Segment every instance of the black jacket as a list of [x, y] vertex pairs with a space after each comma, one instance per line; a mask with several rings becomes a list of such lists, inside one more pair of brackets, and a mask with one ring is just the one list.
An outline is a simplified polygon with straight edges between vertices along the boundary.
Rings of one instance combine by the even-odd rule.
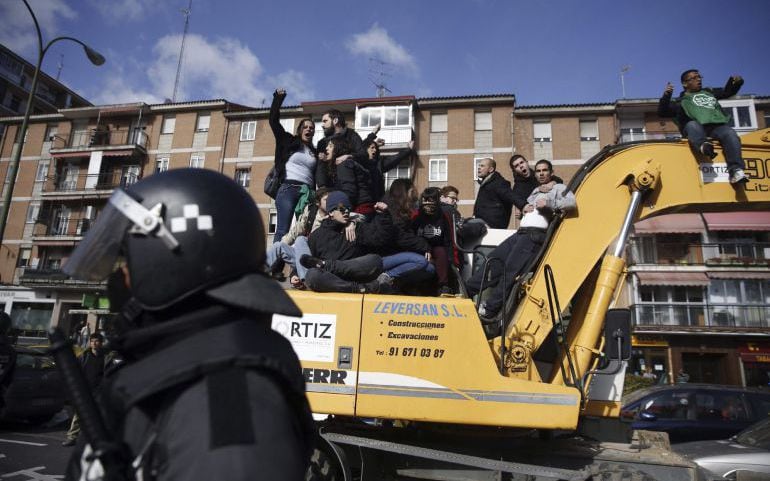
[[[313, 423], [306, 398], [301, 366], [288, 340], [271, 328], [271, 316], [228, 309], [222, 306], [210, 306], [139, 331], [155, 331], [154, 347], [106, 378], [102, 386], [101, 401], [109, 431], [129, 448], [128, 461], [135, 459], [145, 448], [142, 458], [146, 479], [175, 480], [248, 479], [256, 476], [262, 479], [303, 480], [313, 443]], [[192, 324], [200, 327], [185, 333], [156, 333], [167, 326]], [[66, 479], [78, 479], [80, 451], [70, 461]], [[151, 470], [157, 470], [157, 475], [149, 476]]]
[[93, 390], [97, 388], [101, 383], [104, 376], [106, 359], [104, 351], [99, 351], [99, 353], [95, 355], [89, 348], [80, 355], [80, 364], [89, 387]]
[[388, 194], [382, 199], [389, 207], [394, 227], [394, 242], [386, 246], [377, 253], [384, 256], [395, 254], [401, 252], [413, 252], [423, 254], [430, 252], [430, 245], [424, 239], [417, 235], [412, 226], [411, 214], [408, 218], [393, 215], [393, 202]]
[[482, 219], [488, 224], [490, 228], [503, 229], [507, 228], [510, 220], [512, 210], [515, 200], [510, 183], [495, 170], [489, 177], [484, 179], [479, 189], [474, 207], [473, 213], [474, 217]]
[[370, 253], [379, 253], [387, 246], [392, 243], [395, 236], [395, 232], [390, 213], [377, 213], [370, 222], [357, 222], [356, 227], [356, 241], [351, 243], [347, 240], [344, 233], [345, 225], [330, 218], [324, 219], [318, 228], [309, 235], [308, 242], [311, 252], [315, 256], [325, 260], [343, 260], [352, 259]]
[[[672, 94], [665, 94], [659, 99], [658, 116], [666, 118], [673, 118], [681, 133], [684, 134], [684, 127], [689, 121], [694, 120], [689, 117], [681, 106], [681, 100], [685, 93], [684, 90], [676, 101], [672, 101]], [[743, 80], [735, 83], [730, 76], [724, 88], [705, 88], [701, 89], [711, 93], [718, 100], [730, 97], [738, 93], [739, 89], [743, 84]], [[720, 111], [722, 106], [719, 106]]]
[[373, 203], [378, 199], [372, 195], [372, 181], [370, 171], [354, 160], [350, 159], [336, 166], [336, 171], [337, 177], [333, 189], [343, 191], [348, 197], [351, 203], [354, 208], [361, 204]]
[[[280, 124], [280, 108], [285, 96], [278, 95], [274, 93], [269, 115], [269, 123], [275, 138], [276, 147], [275, 148], [275, 166], [281, 177], [281, 179], [285, 179], [285, 167], [288, 160], [292, 154], [302, 149], [303, 144], [299, 137], [285, 131], [284, 127]], [[311, 145], [311, 151], [316, 152]]]

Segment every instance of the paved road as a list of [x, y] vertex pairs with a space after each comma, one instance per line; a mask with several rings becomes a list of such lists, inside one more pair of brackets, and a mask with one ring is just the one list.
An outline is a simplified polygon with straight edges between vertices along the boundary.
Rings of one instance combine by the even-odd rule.
[[60, 446], [68, 427], [66, 411], [62, 411], [50, 422], [41, 426], [33, 426], [21, 423], [0, 423], [0, 481], [25, 481], [29, 480], [50, 481], [63, 479], [65, 468], [73, 448]]

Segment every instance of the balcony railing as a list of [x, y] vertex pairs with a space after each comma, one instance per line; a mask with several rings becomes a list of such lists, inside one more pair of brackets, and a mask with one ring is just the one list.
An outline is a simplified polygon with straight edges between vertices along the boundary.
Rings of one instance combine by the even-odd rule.
[[139, 180], [139, 176], [135, 173], [131, 172], [114, 171], [95, 174], [77, 174], [67, 173], [56, 175], [45, 180], [42, 191], [45, 193], [58, 193], [74, 192], [94, 190], [110, 190], [119, 187], [125, 187], [134, 184]]
[[98, 287], [106, 285], [106, 281], [85, 281], [71, 278], [58, 267], [35, 268], [31, 267], [26, 267], [20, 275], [19, 282], [22, 285], [35, 286], [76, 286], [80, 288], [85, 287]]
[[42, 215], [39, 219], [33, 235], [36, 237], [79, 237], [85, 235], [92, 225], [94, 221], [90, 218], [81, 216], [67, 215], [57, 212], [52, 213], [54, 214]]
[[667, 243], [659, 242], [652, 244], [636, 242], [629, 250], [629, 265], [640, 264], [672, 264], [722, 266], [728, 267], [735, 266], [770, 266], [770, 243], [712, 243], [704, 244], [682, 243]]
[[[385, 141], [385, 148], [392, 144], [405, 144], [412, 140], [412, 130], [411, 126], [401, 126], [393, 127], [383, 126], [376, 137], [381, 138]], [[356, 127], [356, 131], [364, 140], [373, 130], [373, 128], [367, 127]]]
[[72, 131], [68, 139], [56, 135], [52, 140], [52, 149], [93, 148], [111, 146], [137, 146], [142, 148], [146, 148], [148, 141], [148, 135], [143, 129], [123, 130], [89, 129], [82, 131]]
[[770, 328], [770, 305], [700, 305], [652, 304], [638, 304], [632, 307], [635, 326], [664, 326], [695, 327], [726, 328]]

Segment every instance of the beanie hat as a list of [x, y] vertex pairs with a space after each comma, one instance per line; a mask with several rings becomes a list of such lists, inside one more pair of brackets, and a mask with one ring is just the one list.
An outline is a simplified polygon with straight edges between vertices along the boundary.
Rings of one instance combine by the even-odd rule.
[[336, 208], [340, 205], [344, 206], [347, 210], [351, 210], [352, 208], [350, 201], [348, 197], [344, 192], [340, 191], [333, 191], [328, 194], [326, 202], [327, 212], [330, 212]]

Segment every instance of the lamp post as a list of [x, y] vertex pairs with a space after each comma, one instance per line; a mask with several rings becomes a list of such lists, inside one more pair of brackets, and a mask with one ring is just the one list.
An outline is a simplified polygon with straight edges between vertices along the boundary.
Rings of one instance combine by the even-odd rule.
[[105, 57], [78, 39], [67, 36], [60, 36], [53, 39], [43, 46], [42, 33], [35, 15], [27, 0], [22, 0], [32, 17], [36, 31], [38, 43], [38, 53], [37, 62], [29, 92], [27, 104], [20, 129], [18, 133], [18, 141], [17, 146], [13, 153], [9, 166], [8, 175], [9, 183], [2, 200], [2, 211], [0, 215], [0, 244], [3, 240], [12, 196], [20, 160], [24, 145], [27, 128], [33, 105], [39, 74], [44, 56], [53, 44], [61, 40], [69, 40], [82, 46], [90, 62], [98, 67], [105, 62]]

